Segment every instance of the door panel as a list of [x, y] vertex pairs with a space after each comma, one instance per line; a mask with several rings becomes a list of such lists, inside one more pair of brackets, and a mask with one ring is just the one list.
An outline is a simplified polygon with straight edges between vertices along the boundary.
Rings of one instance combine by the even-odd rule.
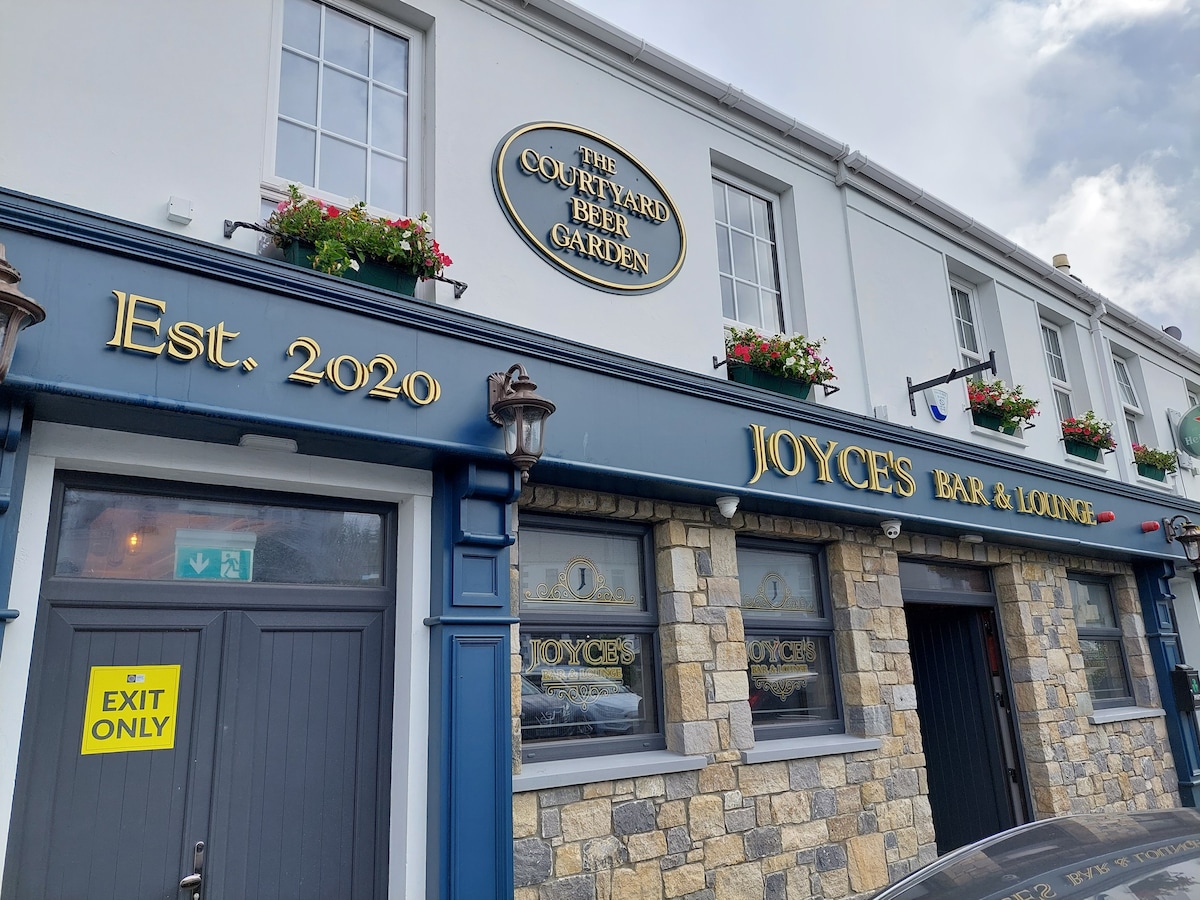
[[973, 607], [909, 604], [905, 605], [929, 791], [939, 854], [1013, 826], [1015, 821], [1008, 788], [1008, 776], [1001, 750], [983, 628], [983, 611]]
[[[93, 610], [48, 606], [33, 669], [41, 676], [32, 680], [22, 749], [5, 881], [5, 900], [29, 897], [100, 900], [178, 899], [178, 882], [192, 856], [184, 847], [185, 835], [205, 827], [212, 766], [189, 766], [192, 759], [211, 759], [215, 729], [223, 615], [209, 611]], [[180, 665], [174, 748], [170, 749], [81, 754], [86, 699], [92, 666]]]
[[389, 795], [387, 770], [390, 705], [383, 709], [391, 667], [385, 667], [384, 636], [389, 614], [376, 612], [231, 612], [231, 632], [239, 635], [229, 663], [230, 681], [222, 711], [223, 737], [219, 752], [219, 782], [229, 787], [218, 791], [207, 870], [214, 897], [254, 897], [263, 900], [300, 900], [335, 897], [369, 898], [385, 895], [386, 849], [378, 814], [378, 798]]

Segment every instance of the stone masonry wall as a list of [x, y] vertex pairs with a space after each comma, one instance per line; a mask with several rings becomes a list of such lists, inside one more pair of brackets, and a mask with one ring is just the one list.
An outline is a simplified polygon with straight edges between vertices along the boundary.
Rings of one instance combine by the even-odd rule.
[[[1093, 726], [1066, 579], [1068, 570], [1110, 575], [1126, 629], [1128, 654], [1139, 702], [1158, 705], [1132, 579], [1126, 567], [1100, 561], [908, 535], [889, 542], [877, 530], [740, 512], [729, 521], [710, 508], [647, 501], [590, 492], [530, 486], [521, 500], [521, 509], [653, 524], [667, 749], [709, 759], [700, 771], [591, 783], [514, 795], [515, 900], [719, 900], [864, 897], [936, 856], [899, 575], [898, 555], [987, 565], [993, 570], [1035, 817], [1084, 810], [1176, 805], [1174, 774], [1161, 717]], [[838, 667], [847, 735], [881, 740], [879, 750], [756, 764], [743, 764], [741, 751], [753, 746], [735, 551], [737, 534], [823, 544], [828, 561]], [[513, 653], [514, 772], [520, 772], [520, 656]], [[513, 597], [517, 596], [520, 532], [513, 560]]]

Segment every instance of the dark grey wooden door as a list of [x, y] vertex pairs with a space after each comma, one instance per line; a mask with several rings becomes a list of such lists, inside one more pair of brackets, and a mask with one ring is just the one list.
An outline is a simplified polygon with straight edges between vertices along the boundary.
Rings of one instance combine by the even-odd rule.
[[[386, 894], [386, 799], [389, 789], [386, 760], [390, 673], [389, 611], [83, 608], [44, 604], [24, 730], [3, 896], [7, 900], [181, 900], [180, 878], [193, 872], [194, 845], [205, 842], [201, 900], [375, 898]], [[175, 742], [171, 749], [81, 755], [88, 673], [94, 666], [179, 665], [180, 675]]]
[[1009, 774], [1004, 761], [983, 627], [987, 610], [966, 606], [907, 604], [905, 608], [929, 788], [929, 798], [940, 854], [1016, 825], [1009, 787]]

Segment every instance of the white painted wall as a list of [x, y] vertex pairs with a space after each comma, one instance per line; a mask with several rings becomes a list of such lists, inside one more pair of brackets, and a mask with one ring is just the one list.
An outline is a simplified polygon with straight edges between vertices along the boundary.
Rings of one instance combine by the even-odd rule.
[[[423, 285], [428, 300], [718, 378], [710, 361], [724, 349], [710, 178], [715, 164], [780, 194], [780, 258], [788, 285], [788, 328], [826, 339], [842, 391], [820, 402], [869, 415], [882, 405], [893, 422], [1075, 467], [1062, 451], [1038, 331], [1039, 309], [1068, 320], [1079, 351], [1073, 376], [1082, 407], [1107, 415], [1100, 379], [1111, 379], [1111, 366], [1098, 357], [1085, 312], [1012, 269], [915, 207], [898, 207], [836, 182], [834, 166], [814, 153], [806, 157], [731, 123], [726, 114], [667, 91], [596, 57], [579, 34], [568, 40], [525, 25], [480, 0], [375, 0], [371, 11], [424, 33], [424, 137], [414, 151], [423, 161], [423, 189], [414, 205], [431, 210], [439, 240], [456, 261], [449, 274], [471, 285], [457, 302], [447, 285]], [[222, 245], [255, 252], [258, 236], [244, 230], [227, 242], [221, 234], [224, 219], [259, 220], [274, 116], [280, 0], [115, 0], [102, 4], [47, 0], [6, 4], [0, 42], [0, 183], [8, 187]], [[674, 282], [647, 296], [616, 296], [574, 282], [529, 249], [504, 217], [491, 185], [491, 157], [502, 136], [521, 123], [553, 120], [577, 124], [603, 134], [639, 159], [667, 187], [689, 234], [687, 260]], [[1043, 414], [1019, 442], [973, 430], [965, 411], [938, 425], [918, 400], [918, 416], [909, 415], [905, 375], [919, 382], [944, 374], [958, 363], [947, 284], [949, 272], [977, 283], [990, 327], [987, 343], [1001, 350], [1001, 375], [1042, 399]], [[1160, 347], [1124, 332], [1119, 338], [1146, 357], [1147, 401], [1159, 445], [1168, 446], [1164, 409], [1181, 408], [1184, 378], [1200, 385], [1200, 373]], [[187, 226], [168, 223], [165, 204], [172, 194], [193, 200], [196, 218]], [[1110, 457], [1083, 472], [1132, 479], [1128, 465]], [[1200, 484], [1189, 474], [1175, 483], [1200, 498]], [[953, 410], [966, 393], [958, 382], [948, 386]]]

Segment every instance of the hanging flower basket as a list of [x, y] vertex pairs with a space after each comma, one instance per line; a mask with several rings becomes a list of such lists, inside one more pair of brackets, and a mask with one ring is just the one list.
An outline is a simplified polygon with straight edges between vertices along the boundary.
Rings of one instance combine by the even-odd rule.
[[1139, 475], [1158, 481], [1165, 481], [1165, 476], [1177, 470], [1177, 459], [1174, 452], [1158, 450], [1134, 442], [1132, 446], [1134, 459]]
[[422, 213], [415, 219], [387, 219], [367, 213], [365, 203], [360, 202], [344, 210], [318, 199], [305, 196], [296, 185], [289, 185], [289, 199], [280, 203], [267, 221], [265, 230], [274, 235], [275, 243], [283, 249], [289, 262], [370, 285], [411, 295], [418, 279], [436, 277], [452, 262], [433, 239], [427, 214]]
[[731, 329], [726, 339], [726, 358], [728, 375], [730, 380], [763, 388], [801, 399], [807, 399], [813, 384], [827, 384], [836, 378], [831, 362], [819, 352], [824, 340], [811, 340], [799, 334], [790, 336], [780, 334], [765, 336], [752, 329]]
[[1098, 418], [1090, 409], [1085, 415], [1062, 419], [1061, 426], [1065, 448], [1068, 454], [1098, 462], [1101, 451], [1106, 452], [1115, 448], [1116, 444], [1112, 434], [1112, 424]]
[[1021, 384], [1009, 389], [1002, 380], [988, 382], [981, 380], [971, 380], [967, 383], [969, 407], [974, 423], [980, 427], [1013, 435], [1019, 427], [1031, 427], [1030, 420], [1038, 414], [1038, 401], [1025, 396]]
[[800, 399], [807, 399], [811, 391], [811, 383], [781, 376], [744, 364], [729, 360], [728, 365], [729, 379], [736, 382], [777, 392]]

